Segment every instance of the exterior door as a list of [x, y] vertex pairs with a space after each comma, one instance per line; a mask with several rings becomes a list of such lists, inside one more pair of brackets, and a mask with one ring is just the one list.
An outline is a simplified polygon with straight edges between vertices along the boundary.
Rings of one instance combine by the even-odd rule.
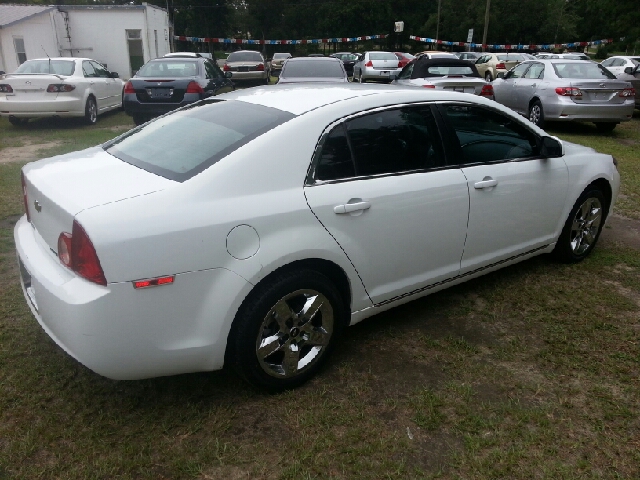
[[466, 180], [459, 168], [447, 169], [444, 164], [444, 155], [429, 106], [414, 106], [386, 110], [360, 116], [339, 124], [324, 138], [321, 150], [315, 157], [311, 176], [305, 188], [305, 194], [310, 207], [319, 220], [339, 244], [358, 272], [372, 301], [379, 304], [418, 290], [458, 274], [467, 225], [468, 211], [468, 194]]
[[108, 107], [108, 101], [109, 93], [105, 78], [99, 76], [99, 74], [94, 67], [94, 62], [88, 61], [82, 61], [83, 74], [89, 81], [90, 88], [95, 92], [98, 111], [101, 111]]
[[562, 158], [540, 158], [538, 137], [515, 117], [485, 107], [456, 105], [441, 105], [441, 111], [458, 138], [459, 147], [455, 156], [460, 159], [461, 170], [467, 179], [470, 199], [469, 221], [460, 274], [464, 274], [545, 247], [554, 242], [564, 221], [561, 217], [568, 189], [568, 175], [567, 168]]
[[121, 92], [120, 82], [112, 78], [110, 72], [102, 65], [96, 62], [91, 62], [92, 65], [97, 76], [105, 85], [105, 93], [106, 95], [104, 103], [105, 108], [112, 107], [119, 103], [121, 99], [122, 90]]
[[544, 65], [537, 62], [530, 64], [530, 67], [518, 81], [517, 86], [514, 90], [514, 102], [512, 108], [516, 111], [525, 115], [528, 115], [529, 103], [533, 96], [537, 91], [544, 77]]

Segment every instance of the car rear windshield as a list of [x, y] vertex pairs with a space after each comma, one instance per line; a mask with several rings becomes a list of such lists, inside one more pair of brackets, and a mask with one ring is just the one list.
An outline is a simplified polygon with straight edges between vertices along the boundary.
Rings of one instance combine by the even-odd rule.
[[197, 60], [176, 59], [165, 59], [163, 60], [151, 61], [146, 64], [137, 72], [136, 77], [150, 78], [148, 77], [161, 78], [190, 77], [198, 75], [198, 64]]
[[430, 66], [428, 69], [428, 73], [435, 76], [456, 75], [472, 76], [476, 77], [479, 76], [474, 70], [471, 66]]
[[30, 60], [21, 64], [15, 72], [19, 74], [55, 74], [67, 76], [73, 75], [75, 68], [75, 61], [61, 60]]
[[273, 57], [273, 59], [286, 59], [292, 56], [288, 53], [275, 53]]
[[497, 55], [497, 59], [500, 61], [522, 61], [526, 59], [520, 54], [503, 54], [501, 55]]
[[602, 80], [603, 79], [615, 79], [616, 77], [605, 68], [598, 64], [584, 61], [586, 62], [557, 63], [553, 63], [553, 67], [559, 78], [582, 79]]
[[182, 182], [194, 176], [257, 137], [294, 117], [292, 114], [276, 109], [239, 101], [228, 101], [214, 100], [196, 104], [161, 117], [107, 143], [103, 147], [108, 153], [126, 162], [163, 177]]
[[284, 78], [343, 78], [345, 75], [341, 64], [338, 60], [330, 61], [298, 60], [290, 60], [285, 65], [281, 76]]
[[369, 59], [372, 60], [396, 60], [397, 62], [397, 58], [394, 53], [382, 52], [372, 52], [370, 53], [369, 54]]
[[226, 61], [230, 63], [233, 62], [262, 62], [262, 58], [260, 54], [256, 52], [237, 52], [230, 54]]

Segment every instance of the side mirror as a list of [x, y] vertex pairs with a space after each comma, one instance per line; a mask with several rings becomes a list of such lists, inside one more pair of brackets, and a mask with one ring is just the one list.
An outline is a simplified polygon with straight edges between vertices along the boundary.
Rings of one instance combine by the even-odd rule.
[[224, 72], [224, 74], [225, 78], [229, 79], [232, 78], [232, 73], [231, 71], [228, 71]]
[[549, 136], [544, 136], [541, 143], [540, 154], [544, 157], [549, 158], [553, 158], [562, 157], [564, 154], [564, 147], [562, 143], [558, 138]]
[[497, 75], [497, 78], [505, 79], [509, 77], [503, 72], [499, 72]]
[[119, 78], [119, 74], [116, 72], [110, 72], [111, 79], [112, 78]]

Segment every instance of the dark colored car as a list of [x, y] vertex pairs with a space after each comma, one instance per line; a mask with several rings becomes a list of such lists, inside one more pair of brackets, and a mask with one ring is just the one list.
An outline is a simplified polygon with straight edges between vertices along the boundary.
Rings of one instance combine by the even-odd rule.
[[125, 112], [133, 117], [135, 124], [139, 125], [154, 117], [161, 115], [191, 103], [222, 93], [234, 90], [234, 85], [231, 79], [231, 72], [223, 73], [215, 63], [205, 58], [190, 56], [174, 56], [165, 58], [154, 59], [143, 65], [137, 73], [125, 84], [123, 96], [123, 104]]
[[337, 58], [342, 61], [346, 72], [347, 72], [348, 76], [353, 76], [353, 69], [354, 65], [359, 57], [359, 55], [349, 52], [339, 52], [329, 55], [332, 57]]
[[394, 52], [399, 61], [399, 65], [401, 68], [405, 66], [412, 60], [416, 57], [411, 54], [403, 52]]

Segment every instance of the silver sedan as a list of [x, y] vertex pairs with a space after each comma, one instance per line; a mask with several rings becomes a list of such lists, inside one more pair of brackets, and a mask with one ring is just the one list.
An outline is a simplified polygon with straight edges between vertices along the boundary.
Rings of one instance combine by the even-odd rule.
[[611, 132], [618, 123], [631, 120], [633, 114], [636, 92], [630, 83], [619, 80], [606, 69], [595, 63], [581, 60], [549, 59], [527, 61], [520, 64], [498, 78], [493, 84], [495, 100], [525, 116], [536, 125], [543, 126], [546, 121], [584, 121], [593, 122], [600, 131]]
[[394, 76], [400, 73], [401, 69], [399, 60], [393, 52], [374, 51], [363, 53], [355, 64], [353, 72], [353, 80], [363, 83], [369, 80], [382, 80], [388, 83], [392, 80]]

